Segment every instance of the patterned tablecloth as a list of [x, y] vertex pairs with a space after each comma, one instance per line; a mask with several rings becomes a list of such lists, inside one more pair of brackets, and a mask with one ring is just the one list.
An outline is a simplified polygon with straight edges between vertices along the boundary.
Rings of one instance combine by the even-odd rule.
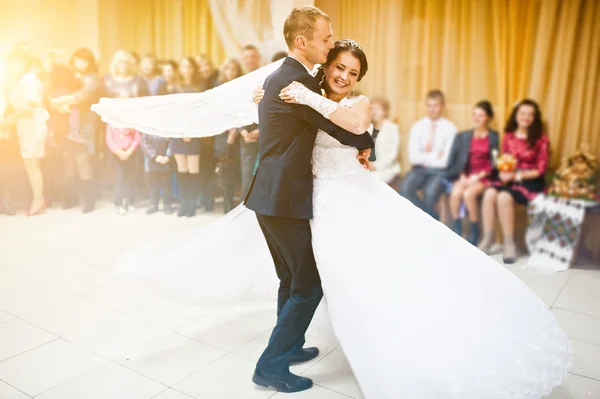
[[548, 274], [569, 269], [575, 260], [576, 253], [581, 235], [582, 225], [586, 216], [586, 210], [597, 206], [598, 202], [559, 198], [551, 196], [539, 195], [530, 204], [528, 210], [530, 221], [526, 233], [526, 242], [530, 255], [526, 268], [533, 269], [541, 273]]

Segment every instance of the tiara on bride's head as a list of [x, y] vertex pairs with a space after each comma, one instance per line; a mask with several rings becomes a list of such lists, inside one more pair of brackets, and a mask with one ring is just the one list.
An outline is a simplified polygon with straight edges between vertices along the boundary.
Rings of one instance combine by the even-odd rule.
[[356, 48], [360, 50], [362, 50], [361, 46], [355, 40], [351, 39], [341, 39], [340, 42], [351, 46]]

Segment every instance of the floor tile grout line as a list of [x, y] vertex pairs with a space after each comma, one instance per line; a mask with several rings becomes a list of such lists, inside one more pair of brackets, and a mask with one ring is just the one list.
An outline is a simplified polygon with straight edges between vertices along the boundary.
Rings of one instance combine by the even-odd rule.
[[600, 382], [600, 379], [598, 379], [591, 377], [576, 373], [572, 372], [569, 372], [569, 374], [575, 375], [579, 377], [580, 377], [594, 381]]
[[61, 338], [53, 334], [56, 337], [51, 340], [44, 343], [43, 343], [19, 353], [6, 358], [0, 361], [0, 365], [1, 364], [16, 357], [24, 354], [37, 349], [61, 339]]
[[45, 391], [39, 393], [33, 396], [33, 398], [36, 398], [41, 395], [49, 391], [65, 384], [77, 378], [82, 375], [94, 370], [104, 365], [106, 363], [101, 363], [87, 370], [69, 378], [66, 380], [45, 390]]
[[351, 399], [357, 399], [341, 392], [334, 390], [325, 386], [318, 384], [314, 384], [316, 385], [327, 390], [338, 394]]
[[305, 370], [299, 375], [303, 375], [326, 358], [334, 353], [334, 352], [339, 349], [336, 347], [326, 355], [322, 357], [319, 361], [316, 362]]
[[168, 388], [163, 391], [162, 391], [156, 395], [151, 397], [150, 399], [154, 399], [166, 392], [170, 390], [176, 391], [177, 392], [191, 399], [197, 399], [197, 398], [186, 393], [176, 389], [172, 387], [168, 387]]
[[[186, 336], [178, 332], [172, 331], [166, 328], [165, 329], [166, 331], [170, 331], [185, 338], [189, 339], [218, 350], [225, 352], [224, 354], [210, 363], [187, 376], [171, 386], [168, 385], [156, 380], [149, 376], [145, 375], [122, 364], [116, 360], [118, 355], [114, 358], [110, 358], [77, 344], [62, 336], [39, 327], [29, 321], [16, 317], [19, 319], [39, 329], [57, 337], [53, 340], [21, 353], [19, 355], [60, 339], [97, 356], [117, 365], [119, 365], [144, 377], [169, 388], [173, 388], [173, 386], [178, 384], [192, 375], [198, 372], [226, 356], [229, 354], [235, 354], [232, 352], [247, 344], [260, 336], [273, 328], [270, 328], [265, 330], [253, 338], [237, 347], [231, 351], [222, 349], [198, 340], [194, 338]], [[70, 379], [56, 386], [58, 386], [71, 380]], [[17, 356], [17, 355], [11, 356], [11, 358]], [[49, 389], [57, 388], [55, 386]], [[82, 374], [78, 374], [75, 378]], [[94, 367], [88, 371], [96, 368]], [[88, 298], [88, 299], [92, 300], [94, 299]]]
[[568, 277], [561, 289], [555, 298], [550, 307], [551, 308], [553, 308], [556, 302], [566, 287], [573, 276], [573, 275], [571, 272], [568, 276]]
[[192, 376], [193, 375], [205, 369], [224, 358], [225, 357], [232, 354], [228, 352], [223, 354], [223, 355], [212, 361], [207, 364], [199, 369], [193, 372], [169, 386], [169, 388], [177, 390], [175, 386], [181, 383]]
[[1, 379], [0, 380], [0, 381], [4, 383], [14, 389], [22, 393], [27, 397], [29, 398], [33, 398], [34, 397], [24, 392], [18, 388], [5, 381]]
[[559, 307], [554, 307], [553, 305], [552, 309], [555, 309], [563, 311], [577, 314], [591, 317], [600, 319], [600, 316], [595, 315], [583, 312], [577, 311], [572, 310]]
[[591, 342], [576, 338], [571, 338], [569, 337], [570, 340], [588, 344], [600, 347], [600, 343], [597, 343]]

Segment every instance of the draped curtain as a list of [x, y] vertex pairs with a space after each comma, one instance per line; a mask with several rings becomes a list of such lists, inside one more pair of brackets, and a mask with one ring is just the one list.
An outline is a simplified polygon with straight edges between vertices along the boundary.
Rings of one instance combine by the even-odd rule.
[[207, 54], [217, 67], [224, 59], [225, 55], [215, 27], [208, 5], [208, 0], [104, 0], [98, 2], [98, 26], [100, 34], [99, 44], [101, 57], [101, 64], [106, 67], [113, 52], [121, 48], [136, 52], [141, 55], [148, 53], [154, 54], [161, 59], [173, 58], [178, 59], [186, 55]]
[[335, 38], [351, 37], [361, 44], [369, 59], [369, 71], [358, 89], [368, 95], [383, 94], [392, 101], [392, 112], [403, 134], [401, 161], [405, 171], [409, 169], [407, 158], [407, 137], [411, 124], [424, 115], [424, 95], [430, 89], [441, 88], [447, 96], [447, 115], [461, 130], [470, 128], [470, 115], [473, 104], [482, 99], [489, 99], [495, 106], [496, 116], [493, 126], [501, 131], [514, 103], [525, 97], [531, 97], [540, 103], [552, 146], [552, 167], [556, 167], [562, 157], [570, 154], [582, 143], [588, 143], [595, 154], [600, 154], [600, 112], [593, 112], [600, 99], [600, 2], [593, 0], [433, 0], [423, 1], [401, 0], [315, 0], [315, 5], [331, 15]]

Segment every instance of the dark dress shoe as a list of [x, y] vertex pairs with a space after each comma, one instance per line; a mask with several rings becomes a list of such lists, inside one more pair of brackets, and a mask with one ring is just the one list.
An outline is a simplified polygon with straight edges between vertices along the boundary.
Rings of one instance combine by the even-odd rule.
[[290, 361], [292, 363], [296, 363], [307, 362], [315, 358], [319, 355], [319, 349], [315, 347], [311, 347], [309, 348], [304, 348], [299, 351], [295, 354], [291, 356]]
[[290, 393], [303, 391], [311, 388], [313, 384], [312, 380], [308, 378], [299, 376], [289, 373], [284, 376], [272, 376], [263, 373], [256, 368], [252, 380], [257, 385], [267, 388], [273, 388], [284, 393]]

